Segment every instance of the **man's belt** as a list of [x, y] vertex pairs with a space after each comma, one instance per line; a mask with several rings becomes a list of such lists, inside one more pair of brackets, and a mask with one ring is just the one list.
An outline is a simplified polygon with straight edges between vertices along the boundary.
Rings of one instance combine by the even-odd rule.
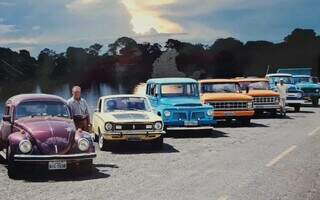
[[77, 121], [80, 121], [85, 120], [89, 117], [88, 116], [76, 115], [72, 117], [74, 118], [73, 119]]

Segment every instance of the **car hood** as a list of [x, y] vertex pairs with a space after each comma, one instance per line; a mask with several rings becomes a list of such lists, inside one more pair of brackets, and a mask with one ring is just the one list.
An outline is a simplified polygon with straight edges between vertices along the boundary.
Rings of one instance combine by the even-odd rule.
[[202, 106], [200, 99], [201, 98], [195, 97], [172, 97], [170, 98], [162, 98], [160, 99], [160, 103], [163, 105], [178, 106], [191, 107]]
[[202, 97], [203, 101], [252, 101], [253, 98], [251, 96], [243, 94], [237, 93], [205, 93], [207, 94], [203, 94]]
[[279, 96], [279, 94], [278, 93], [271, 90], [250, 90], [249, 93], [245, 93], [244, 91], [244, 94], [247, 94], [253, 97], [270, 97]]
[[160, 117], [154, 113], [150, 111], [116, 111], [118, 112], [114, 112], [102, 113], [101, 115], [102, 119], [106, 122], [129, 123], [130, 122], [146, 123], [150, 122], [162, 121]]
[[55, 117], [35, 117], [31, 118], [24, 118], [16, 120], [16, 124], [26, 131], [30, 136], [36, 144], [40, 151], [44, 154], [63, 154], [69, 151], [74, 141], [75, 134], [76, 130], [72, 120]]

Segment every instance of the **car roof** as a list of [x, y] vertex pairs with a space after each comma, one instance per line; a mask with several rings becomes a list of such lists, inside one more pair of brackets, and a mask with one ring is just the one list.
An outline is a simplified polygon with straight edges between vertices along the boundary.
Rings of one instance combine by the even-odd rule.
[[239, 82], [235, 79], [202, 79], [204, 80], [199, 80], [200, 83], [237, 83]]
[[282, 73], [271, 73], [273, 74], [269, 74], [265, 75], [268, 77], [277, 76], [287, 76], [292, 77], [292, 74]]
[[7, 100], [7, 103], [9, 103], [13, 105], [17, 105], [22, 102], [29, 101], [43, 100], [44, 101], [60, 101], [66, 103], [66, 100], [60, 97], [55, 95], [45, 94], [20, 94], [12, 97]]
[[144, 95], [128, 94], [121, 94], [119, 95], [108, 95], [100, 97], [100, 99], [114, 98], [129, 97], [144, 98], [146, 98], [146, 96]]
[[239, 82], [268, 82], [268, 79], [264, 78], [238, 78], [234, 79], [237, 80]]
[[184, 83], [196, 83], [198, 82], [194, 79], [190, 78], [157, 78], [153, 79], [149, 79], [147, 82], [147, 84], [151, 83], [160, 84], [167, 84]]

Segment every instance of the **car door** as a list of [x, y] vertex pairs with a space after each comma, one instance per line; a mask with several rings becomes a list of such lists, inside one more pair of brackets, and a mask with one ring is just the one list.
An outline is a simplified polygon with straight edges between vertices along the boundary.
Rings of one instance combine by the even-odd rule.
[[153, 107], [157, 107], [159, 102], [158, 100], [159, 98], [159, 90], [158, 92], [159, 85], [157, 84], [148, 84], [147, 89], [147, 95], [152, 106]]
[[102, 111], [102, 99], [99, 99], [97, 105], [97, 106], [93, 114], [93, 131], [96, 133], [98, 133], [98, 129], [100, 121], [99, 115]]

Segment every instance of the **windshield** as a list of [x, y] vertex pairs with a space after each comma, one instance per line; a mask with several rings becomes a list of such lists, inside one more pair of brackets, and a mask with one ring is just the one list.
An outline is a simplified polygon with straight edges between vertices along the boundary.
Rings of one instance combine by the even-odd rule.
[[310, 77], [293, 77], [294, 84], [295, 83], [307, 83], [312, 82], [312, 81]]
[[149, 111], [150, 109], [150, 107], [146, 99], [147, 98], [139, 97], [114, 97], [116, 98], [112, 98], [108, 99], [105, 101], [104, 112], [123, 111], [130, 111], [134, 110], [145, 111]]
[[235, 93], [239, 92], [239, 85], [235, 83], [204, 83], [206, 84], [202, 84], [201, 89], [202, 93]]
[[269, 77], [269, 81], [270, 83], [275, 85], [275, 84], [280, 82], [280, 79], [283, 79], [285, 84], [292, 84], [293, 82], [292, 77], [288, 76], [271, 76], [273, 77]]
[[67, 105], [62, 102], [48, 101], [32, 101], [28, 102], [24, 102], [19, 104], [16, 109], [16, 119], [26, 117], [32, 116], [30, 117], [37, 116], [54, 116], [70, 118], [69, 110], [68, 109]]
[[240, 82], [241, 91], [242, 90], [246, 90], [247, 86], [249, 89], [258, 90], [268, 90], [270, 89], [269, 84], [268, 82], [264, 81], [258, 81], [256, 82]]
[[198, 85], [198, 84], [191, 83], [189, 84], [169, 84], [161, 85], [161, 94], [163, 97], [180, 96], [199, 96]]

